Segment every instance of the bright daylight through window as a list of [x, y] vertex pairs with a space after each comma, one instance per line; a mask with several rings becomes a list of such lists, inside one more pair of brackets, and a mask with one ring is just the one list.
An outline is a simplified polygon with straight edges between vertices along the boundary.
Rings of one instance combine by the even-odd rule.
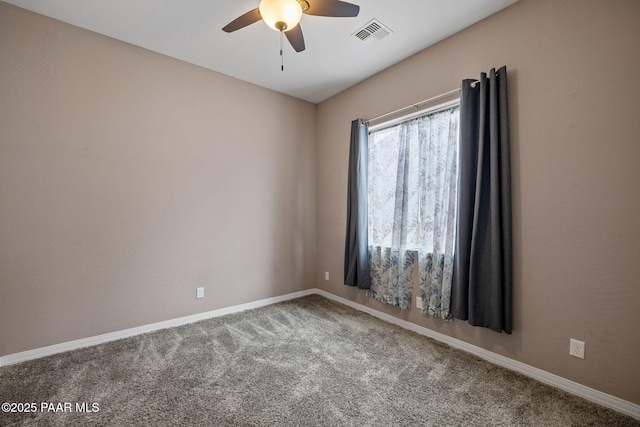
[[449, 307], [448, 301], [441, 301], [441, 294], [449, 299], [455, 243], [456, 201], [458, 161], [459, 119], [459, 105], [455, 104], [428, 111], [424, 115], [389, 126], [371, 130], [369, 135], [368, 156], [368, 234], [372, 295], [381, 301], [399, 305], [404, 308], [410, 305], [415, 269], [418, 269], [420, 288], [426, 311], [433, 315], [449, 318], [448, 309], [441, 313], [440, 306]]

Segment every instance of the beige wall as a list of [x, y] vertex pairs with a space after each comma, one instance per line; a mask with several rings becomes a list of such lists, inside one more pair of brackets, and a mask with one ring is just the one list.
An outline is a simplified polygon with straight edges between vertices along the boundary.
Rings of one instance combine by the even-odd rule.
[[[313, 286], [315, 235], [315, 159], [316, 105], [283, 95], [0, 3], [0, 356], [8, 354], [298, 291]], [[195, 300], [196, 286], [205, 286], [205, 299]]]
[[[316, 282], [317, 287], [632, 402], [640, 404], [640, 162], [640, 30], [640, 2], [633, 0], [593, 1], [522, 0], [511, 7], [318, 105], [317, 189], [317, 249]], [[416, 310], [402, 311], [373, 301], [362, 292], [342, 285], [348, 146], [351, 119], [371, 117], [453, 89], [464, 79], [503, 65], [509, 68], [510, 109], [512, 136], [515, 317], [513, 334], [509, 336], [456, 321], [448, 323], [419, 314]], [[586, 360], [568, 356], [570, 337], [586, 341]], [[331, 272], [331, 281], [323, 281], [323, 271]]]

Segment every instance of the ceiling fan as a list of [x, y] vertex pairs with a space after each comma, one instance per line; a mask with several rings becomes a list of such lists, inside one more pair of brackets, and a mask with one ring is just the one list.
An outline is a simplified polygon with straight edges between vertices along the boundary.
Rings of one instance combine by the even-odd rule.
[[262, 19], [270, 28], [285, 34], [289, 42], [296, 52], [301, 52], [305, 50], [305, 44], [303, 34], [299, 22], [303, 14], [330, 17], [354, 17], [358, 15], [360, 6], [342, 1], [334, 0], [261, 0], [259, 7], [242, 15], [223, 27], [223, 31], [230, 33], [252, 24]]

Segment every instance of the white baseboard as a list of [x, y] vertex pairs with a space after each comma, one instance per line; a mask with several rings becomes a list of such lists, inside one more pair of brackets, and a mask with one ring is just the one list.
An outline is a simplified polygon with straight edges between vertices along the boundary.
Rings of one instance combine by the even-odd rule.
[[310, 289], [280, 296], [256, 301], [170, 320], [86, 338], [12, 354], [0, 357], [0, 366], [5, 366], [51, 355], [133, 336], [162, 329], [178, 326], [224, 315], [261, 307], [313, 294], [317, 294], [371, 315], [385, 321], [428, 337], [462, 350], [495, 364], [517, 372], [542, 382], [628, 415], [640, 420], [640, 405], [635, 404], [566, 379], [559, 376], [525, 364], [465, 342], [390, 315], [319, 289]]
[[640, 405], [621, 399], [556, 375], [484, 349], [452, 337], [436, 332], [432, 330], [387, 314], [363, 305], [316, 288], [315, 293], [358, 310], [369, 314], [380, 319], [425, 336], [429, 337], [458, 349], [465, 351], [494, 364], [517, 372], [546, 384], [550, 385], [635, 418], [640, 420]]
[[64, 352], [130, 337], [153, 331], [179, 326], [199, 321], [224, 315], [261, 307], [309, 295], [314, 294], [316, 290], [305, 290], [271, 298], [264, 299], [252, 302], [201, 313], [123, 330], [91, 337], [71, 341], [12, 354], [0, 357], [0, 366], [5, 366]]

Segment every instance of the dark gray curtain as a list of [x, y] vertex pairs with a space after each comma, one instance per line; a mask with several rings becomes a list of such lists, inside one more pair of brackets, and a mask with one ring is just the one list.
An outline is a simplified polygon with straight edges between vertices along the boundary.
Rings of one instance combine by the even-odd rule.
[[452, 313], [454, 317], [465, 320], [475, 326], [486, 327], [498, 332], [512, 333], [512, 248], [510, 162], [506, 66], [496, 72], [493, 68], [488, 76], [483, 72], [479, 80], [464, 80], [461, 87], [459, 169], [458, 213], [457, 234], [452, 289]]
[[368, 136], [368, 125], [361, 119], [352, 121], [349, 158], [348, 179], [347, 214], [347, 223], [345, 247], [344, 278], [345, 285], [356, 286], [362, 289], [370, 289], [368, 250], [367, 194]]

